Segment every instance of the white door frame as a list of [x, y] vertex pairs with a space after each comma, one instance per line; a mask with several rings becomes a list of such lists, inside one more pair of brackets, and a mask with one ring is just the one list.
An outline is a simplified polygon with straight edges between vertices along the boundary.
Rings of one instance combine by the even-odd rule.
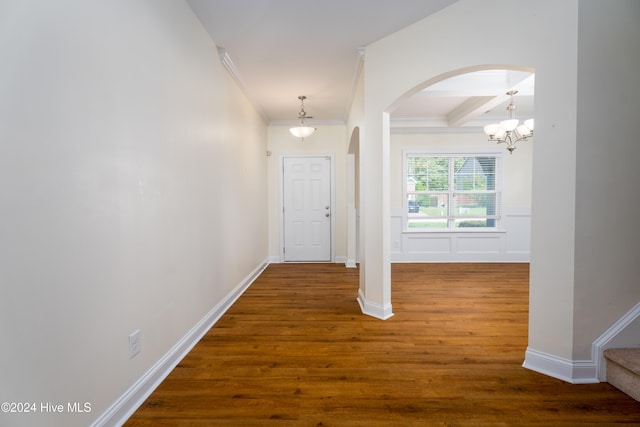
[[331, 171], [330, 172], [331, 209], [330, 224], [330, 238], [331, 242], [330, 255], [330, 262], [335, 262], [335, 228], [336, 218], [335, 187], [335, 153], [319, 154], [282, 154], [279, 159], [279, 183], [278, 187], [279, 197], [279, 235], [280, 247], [279, 249], [280, 263], [285, 262], [284, 249], [284, 158], [326, 158], [330, 160]]

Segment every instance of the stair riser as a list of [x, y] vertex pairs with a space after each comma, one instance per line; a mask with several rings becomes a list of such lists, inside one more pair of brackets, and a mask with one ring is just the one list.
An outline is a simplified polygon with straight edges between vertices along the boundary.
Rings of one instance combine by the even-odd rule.
[[640, 376], [618, 364], [609, 360], [607, 363], [607, 382], [630, 396], [640, 402]]

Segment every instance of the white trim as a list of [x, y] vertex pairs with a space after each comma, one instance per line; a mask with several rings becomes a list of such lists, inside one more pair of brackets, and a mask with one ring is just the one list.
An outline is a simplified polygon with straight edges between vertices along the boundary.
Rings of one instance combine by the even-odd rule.
[[269, 265], [266, 259], [247, 276], [179, 341], [150, 369], [144, 374], [98, 418], [91, 425], [91, 427], [121, 425], [143, 404], [146, 399], [200, 340], [207, 332], [248, 288], [264, 270]]
[[342, 116], [345, 122], [347, 121], [351, 107], [352, 107], [354, 98], [362, 71], [365, 59], [365, 47], [357, 47], [357, 56], [351, 82], [350, 89], [346, 97], [344, 110]]
[[572, 361], [529, 348], [526, 351], [525, 360], [522, 366], [528, 369], [574, 384], [581, 384], [598, 383], [597, 375], [597, 367], [593, 360], [582, 360]]
[[356, 207], [356, 156], [352, 153], [348, 153], [346, 158], [347, 162], [347, 187], [346, 234], [346, 244], [347, 268], [355, 268], [357, 263], [358, 233], [358, 211]]
[[[640, 303], [639, 303], [617, 321], [592, 344], [592, 358], [597, 362], [598, 370], [598, 377], [600, 381], [606, 381], [606, 362], [604, 356], [604, 350], [612, 347], [611, 341], [635, 321], [640, 321]], [[614, 346], [621, 347], [638, 347], [638, 340], [630, 343], [618, 343]]]
[[451, 168], [452, 164], [451, 158], [463, 156], [493, 156], [495, 159], [495, 189], [487, 192], [496, 195], [501, 214], [495, 220], [498, 226], [494, 228], [469, 228], [462, 231], [463, 232], [476, 233], [485, 231], [494, 232], [499, 232], [503, 231], [504, 212], [503, 201], [503, 192], [505, 191], [504, 164], [504, 152], [495, 150], [472, 150], [468, 149], [438, 150], [420, 149], [413, 148], [402, 150], [402, 233], [423, 233], [454, 232], [458, 230], [452, 227], [453, 218], [447, 215], [447, 227], [442, 229], [411, 230], [408, 226], [409, 222], [408, 209], [408, 192], [407, 188], [408, 174], [407, 159], [411, 156], [418, 156], [431, 157], [440, 156], [449, 158], [449, 167], [448, 171], [449, 187], [448, 191], [442, 191], [442, 193], [454, 193]]
[[270, 123], [267, 115], [262, 107], [251, 95], [247, 89], [247, 86], [242, 78], [230, 56], [224, 48], [217, 47], [219, 58], [224, 67], [240, 89], [261, 117], [265, 123]]
[[[335, 260], [330, 263], [337, 264], [344, 264], [348, 268], [356, 268], [356, 261], [348, 259], [344, 256], [337, 256]], [[268, 258], [269, 264], [280, 264], [285, 262], [281, 258], [276, 256], [272, 256]], [[304, 264], [304, 262], [300, 262], [299, 264]], [[313, 264], [312, 261], [308, 263]]]
[[[432, 134], [484, 134], [483, 126], [490, 123], [480, 123], [468, 122], [466, 126], [462, 127], [448, 127], [448, 122], [444, 119], [418, 119], [419, 121], [404, 123], [398, 121], [406, 119], [392, 119], [390, 133], [393, 135], [409, 135]], [[490, 140], [487, 139], [488, 142], [495, 142]]]
[[503, 228], [482, 228], [478, 227], [477, 229], [473, 228], [462, 228], [444, 229], [446, 228], [438, 229], [427, 230], [418, 228], [414, 229], [408, 229], [404, 228], [401, 232], [402, 234], [413, 235], [421, 235], [428, 236], [434, 234], [468, 234], [473, 235], [477, 234], [490, 233], [502, 234], [507, 233], [507, 230]]
[[[341, 120], [324, 120], [314, 119], [305, 119], [305, 124], [312, 126], [344, 126], [345, 122]], [[300, 122], [298, 118], [298, 120], [271, 120], [268, 122], [268, 126], [273, 127], [285, 127], [298, 126]]]
[[[355, 260], [350, 260], [343, 256], [336, 256], [334, 261], [330, 263], [342, 264], [344, 263], [346, 268], [353, 268], [357, 267]], [[272, 256], [268, 258], [268, 264], [275, 264], [284, 263], [279, 256]], [[289, 263], [295, 263], [294, 261]], [[304, 261], [299, 263], [305, 263]], [[312, 261], [308, 263], [313, 263]]]
[[[530, 262], [530, 226], [531, 216], [529, 208], [521, 207], [505, 207], [502, 229], [463, 230], [413, 231], [406, 231], [402, 229], [403, 207], [391, 207], [390, 212], [391, 217], [390, 238], [390, 245], [391, 263], [416, 262]], [[470, 246], [473, 240], [478, 243]], [[481, 240], [486, 244], [480, 245]]]
[[393, 316], [392, 307], [390, 303], [383, 305], [369, 301], [367, 301], [362, 291], [363, 290], [359, 290], [357, 300], [360, 306], [362, 313], [382, 320], [385, 320]]

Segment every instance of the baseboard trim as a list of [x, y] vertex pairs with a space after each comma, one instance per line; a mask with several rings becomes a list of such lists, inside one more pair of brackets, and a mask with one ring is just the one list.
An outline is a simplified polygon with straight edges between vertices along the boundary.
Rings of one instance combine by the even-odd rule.
[[347, 259], [345, 263], [345, 267], [348, 268], [357, 268], [357, 264], [355, 259]]
[[522, 367], [574, 384], [581, 384], [598, 383], [596, 362], [589, 360], [584, 360], [572, 361], [529, 348], [526, 351], [525, 360]]
[[382, 320], [385, 320], [393, 316], [392, 307], [390, 303], [385, 305], [383, 305], [369, 301], [367, 301], [362, 291], [359, 289], [357, 300], [360, 306], [362, 313]]
[[[356, 268], [357, 265], [355, 260], [348, 259], [343, 256], [337, 256], [330, 262], [337, 264], [344, 264], [346, 268]], [[272, 256], [268, 258], [268, 264], [291, 263], [317, 263], [318, 261], [303, 261], [299, 262], [295, 261], [285, 261], [279, 257]], [[325, 263], [325, 261], [319, 261], [321, 263]]]
[[256, 279], [269, 264], [268, 259], [266, 259], [247, 276], [219, 303], [204, 317], [149, 370], [118, 399], [98, 418], [90, 425], [96, 427], [122, 425], [130, 417], [188, 353]]

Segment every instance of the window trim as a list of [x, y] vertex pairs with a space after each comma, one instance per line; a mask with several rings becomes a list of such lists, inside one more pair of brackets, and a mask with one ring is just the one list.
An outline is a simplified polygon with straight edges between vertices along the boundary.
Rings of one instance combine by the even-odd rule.
[[[412, 234], [463, 233], [481, 234], [482, 233], [503, 233], [506, 231], [503, 227], [504, 212], [503, 195], [505, 191], [504, 152], [492, 150], [487, 151], [483, 150], [438, 150], [416, 149], [404, 149], [402, 156], [402, 233]], [[500, 207], [500, 216], [496, 220], [495, 227], [473, 227], [451, 228], [448, 222], [447, 228], [409, 228], [408, 203], [408, 192], [407, 188], [408, 174], [407, 160], [409, 156], [422, 155], [426, 157], [459, 157], [463, 156], [472, 157], [484, 157], [488, 156], [495, 157], [496, 161], [496, 171], [495, 182], [497, 198], [497, 203]], [[448, 190], [448, 194], [454, 191]]]

